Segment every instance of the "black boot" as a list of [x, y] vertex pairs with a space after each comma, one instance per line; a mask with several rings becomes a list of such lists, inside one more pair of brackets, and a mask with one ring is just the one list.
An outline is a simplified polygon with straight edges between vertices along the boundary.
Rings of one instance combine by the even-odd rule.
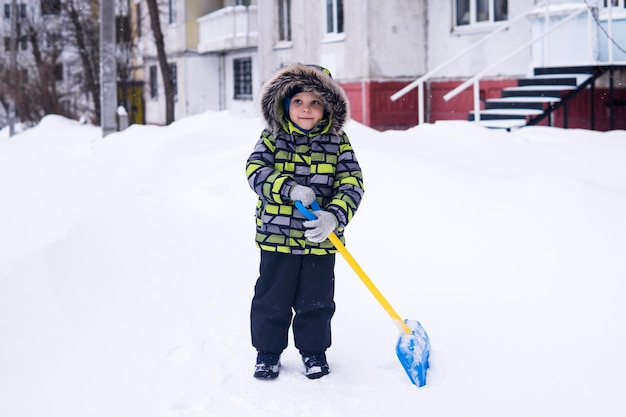
[[327, 361], [326, 356], [324, 352], [301, 352], [302, 358], [303, 363], [305, 367], [305, 375], [310, 379], [317, 379], [329, 374], [330, 370]]
[[276, 353], [266, 352], [258, 352], [254, 375], [255, 378], [264, 379], [273, 379], [277, 378], [279, 374], [280, 362], [280, 354]]

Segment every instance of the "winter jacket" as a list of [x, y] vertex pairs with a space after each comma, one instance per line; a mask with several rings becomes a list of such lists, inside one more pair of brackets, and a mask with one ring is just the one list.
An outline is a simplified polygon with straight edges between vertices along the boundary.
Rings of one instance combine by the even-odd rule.
[[[266, 123], [266, 127], [247, 161], [246, 172], [249, 185], [259, 196], [256, 211], [256, 241], [259, 248], [267, 251], [296, 254], [328, 254], [336, 251], [329, 239], [319, 244], [306, 240], [303, 223], [306, 219], [295, 207], [288, 195], [295, 184], [308, 186], [312, 188], [322, 209], [334, 214], [338, 222], [338, 227], [335, 232], [343, 242], [343, 230], [353, 217], [359, 205], [364, 192], [361, 170], [347, 135], [342, 131], [349, 114], [348, 100], [342, 88], [326, 73], [318, 69], [301, 64], [297, 64], [282, 69], [265, 84], [261, 96], [261, 109]], [[316, 92], [326, 106], [323, 120], [308, 133], [303, 132], [286, 117], [284, 107], [285, 98], [302, 91]]]

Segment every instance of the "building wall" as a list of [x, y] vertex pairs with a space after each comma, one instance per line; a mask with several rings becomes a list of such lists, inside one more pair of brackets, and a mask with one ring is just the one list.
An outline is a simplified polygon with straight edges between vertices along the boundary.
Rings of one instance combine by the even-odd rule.
[[185, 0], [185, 13], [184, 17], [185, 37], [185, 50], [197, 50], [199, 40], [197, 18], [206, 14], [215, 9], [218, 4], [218, 2], [189, 0]]
[[[453, 1], [442, 1], [438, 2], [430, 1], [428, 8], [427, 63], [426, 67], [427, 71], [432, 70], [478, 42], [498, 25], [487, 23], [466, 28], [454, 29], [453, 18]], [[500, 33], [497, 37], [479, 46], [470, 53], [459, 57], [433, 75], [434, 79], [457, 79], [470, 77], [494, 63], [502, 57], [510, 53], [512, 49], [529, 39], [530, 25], [527, 19], [520, 19], [510, 29]], [[509, 60], [486, 73], [487, 77], [517, 76], [529, 74], [531, 70], [530, 63], [531, 52], [529, 48], [519, 52]], [[509, 9], [508, 13], [509, 21], [533, 6], [536, 0], [508, 0]]]
[[[292, 1], [291, 23], [292, 37], [292, 42], [279, 42], [277, 31], [278, 24], [276, 2], [271, 0], [260, 0], [258, 6], [258, 26], [260, 34], [258, 48], [259, 61], [258, 62], [260, 77], [255, 83], [260, 86], [272, 76], [279, 68], [296, 62], [309, 63], [319, 63], [320, 57], [320, 50], [322, 7], [320, 2], [310, 1]], [[328, 68], [333, 72], [336, 68]]]
[[353, 1], [344, 3], [346, 19], [345, 28], [345, 56], [344, 77], [340, 79], [350, 99], [353, 119], [380, 130], [403, 128], [417, 124], [417, 92], [412, 92], [396, 102], [389, 100], [392, 94], [403, 87], [408, 81], [416, 78], [424, 72], [426, 67], [427, 2], [423, 0], [408, 2], [400, 0], [383, 1], [377, 0], [369, 0], [362, 2]]
[[[367, 6], [357, 1], [352, 1], [346, 12], [355, 15], [347, 21], [346, 28], [347, 33], [346, 46], [348, 51], [355, 51], [354, 45], [358, 41], [362, 46], [362, 50], [367, 53], [359, 53], [362, 67], [368, 70], [364, 73], [353, 74], [360, 79], [383, 80], [402, 78], [415, 78], [426, 70], [427, 61], [426, 57], [427, 49], [427, 0], [415, 0], [411, 1], [399, 0], [382, 1], [378, 0], [367, 0]], [[366, 13], [366, 16], [359, 16], [357, 12]], [[351, 30], [355, 24], [355, 31]]]
[[388, 98], [396, 91], [402, 88], [407, 83], [396, 81], [386, 81], [378, 82], [363, 81], [357, 82], [342, 83], [350, 101], [351, 109], [351, 116], [354, 120], [379, 130], [402, 129], [418, 124], [418, 103], [416, 89], [409, 93], [398, 101], [392, 101]]
[[412, 77], [420, 73], [423, 69], [425, 36], [425, 0], [410, 1], [402, 0], [344, 0], [345, 34], [326, 36], [324, 28], [325, 20], [324, 1], [292, 1], [292, 43], [278, 43], [276, 34], [277, 20], [276, 1], [260, 0], [259, 5], [259, 51], [262, 78], [266, 80], [280, 67], [294, 62], [317, 63], [329, 69], [337, 80], [344, 82], [366, 79], [386, 79], [405, 76]]
[[219, 90], [221, 83], [219, 75], [219, 58], [215, 56], [204, 57], [194, 53], [192, 54], [186, 54], [184, 59], [179, 60], [180, 67], [178, 68], [179, 78], [179, 95], [184, 88], [184, 95], [180, 96], [176, 104], [176, 110], [178, 114], [192, 115], [201, 113], [210, 109], [215, 110], [221, 109], [220, 96]]
[[392, 113], [398, 115], [401, 120], [410, 120], [414, 115], [414, 110], [406, 106], [406, 101], [394, 103], [389, 100], [389, 96], [403, 85], [398, 84], [398, 78], [413, 79], [425, 69], [426, 19], [426, 1], [386, 0], [344, 0], [344, 34], [326, 35], [324, 1], [292, 2], [292, 42], [277, 43], [277, 14], [275, 1], [261, 0], [259, 4], [259, 61], [261, 78], [258, 82], [259, 87], [281, 67], [296, 62], [319, 64], [330, 70], [334, 78], [346, 88], [352, 107], [352, 118], [366, 123], [371, 122], [373, 126], [396, 126], [397, 122], [384, 120]]

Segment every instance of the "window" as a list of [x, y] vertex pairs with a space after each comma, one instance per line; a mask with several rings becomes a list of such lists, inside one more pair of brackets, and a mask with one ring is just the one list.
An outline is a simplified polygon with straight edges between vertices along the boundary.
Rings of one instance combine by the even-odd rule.
[[621, 7], [626, 9], [626, 0], [611, 0], [609, 3], [609, 0], [603, 0], [603, 4], [604, 8], [608, 8], [610, 6], [609, 5], [613, 7]]
[[[20, 36], [16, 45], [16, 50], [27, 50], [28, 48], [27, 36]], [[11, 51], [11, 42], [12, 38], [10, 37], [4, 37], [5, 49], [7, 51]]]
[[169, 24], [173, 24], [176, 23], [176, 0], [169, 0]]
[[63, 64], [61, 63], [59, 63], [54, 66], [54, 76], [56, 81], [62, 81], [63, 79]]
[[[18, 6], [18, 17], [21, 19], [25, 19], [27, 16], [27, 4], [25, 3], [20, 3]], [[5, 3], [4, 8], [4, 16], [7, 20], [11, 18], [11, 4], [9, 3]]]
[[127, 15], [120, 15], [115, 17], [116, 23], [116, 44], [125, 43], [131, 43], [130, 17]]
[[495, 0], [494, 3], [494, 18], [495, 22], [508, 20], [508, 0]]
[[237, 100], [252, 100], [252, 60], [249, 58], [234, 59], [234, 98]]
[[486, 23], [490, 23], [508, 20], [508, 0], [455, 0], [455, 25], [458, 27]]
[[343, 0], [326, 0], [326, 34], [337, 34], [344, 33], [343, 5]]
[[45, 49], [50, 49], [59, 44], [60, 36], [58, 32], [44, 32], [42, 38], [42, 47]]
[[61, 8], [60, 0], [41, 0], [41, 14], [44, 15], [56, 15], [60, 14]]
[[490, 20], [489, 7], [489, 0], [478, 0], [477, 2], [476, 21], [479, 22], [483, 22], [488, 21]]
[[278, 41], [280, 42], [291, 41], [291, 23], [290, 16], [291, 4], [291, 0], [277, 0], [278, 5], [277, 9], [278, 11]]
[[174, 97], [177, 98], [178, 93], [177, 84], [177, 66], [174, 62], [174, 64], [169, 64], [170, 78], [172, 84]]
[[137, 4], [136, 5], [136, 15], [135, 13], [136, 29], [137, 37], [141, 37], [142, 35], [141, 26], [141, 4], [139, 3]]
[[157, 66], [152, 64], [149, 68], [149, 82], [150, 98], [155, 99], [158, 97], [157, 73]]

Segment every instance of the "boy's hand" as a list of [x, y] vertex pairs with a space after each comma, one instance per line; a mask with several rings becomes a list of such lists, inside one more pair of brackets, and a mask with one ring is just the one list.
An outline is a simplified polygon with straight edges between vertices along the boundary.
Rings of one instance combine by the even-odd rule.
[[291, 189], [289, 194], [289, 198], [294, 201], [301, 201], [304, 206], [306, 207], [310, 206], [312, 202], [316, 199], [315, 193], [312, 188], [296, 184]]
[[303, 222], [303, 224], [307, 229], [304, 234], [307, 239], [315, 243], [320, 243], [326, 240], [328, 236], [338, 225], [337, 218], [331, 213], [323, 210], [313, 211], [317, 219]]

